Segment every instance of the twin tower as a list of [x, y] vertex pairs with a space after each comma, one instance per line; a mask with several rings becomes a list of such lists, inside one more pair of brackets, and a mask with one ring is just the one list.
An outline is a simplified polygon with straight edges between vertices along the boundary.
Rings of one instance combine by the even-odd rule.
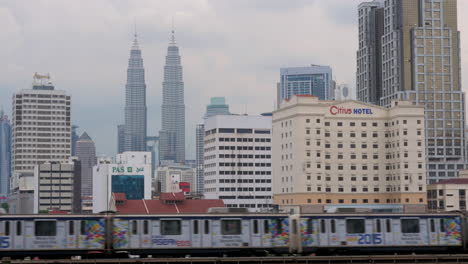
[[[181, 163], [185, 162], [185, 117], [184, 88], [183, 75], [179, 50], [174, 37], [174, 31], [172, 31], [171, 39], [168, 47], [164, 71], [162, 103], [162, 125], [159, 134], [159, 161], [162, 162], [166, 161], [170, 162]], [[136, 33], [131, 50], [127, 72], [125, 111], [125, 123], [118, 126], [118, 152], [131, 151], [147, 151], [147, 116], [145, 76], [142, 56], [137, 39]]]

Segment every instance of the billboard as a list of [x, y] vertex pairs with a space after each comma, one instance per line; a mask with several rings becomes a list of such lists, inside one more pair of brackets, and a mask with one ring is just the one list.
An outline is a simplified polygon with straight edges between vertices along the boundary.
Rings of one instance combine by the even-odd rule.
[[183, 192], [190, 192], [190, 183], [188, 182], [180, 182], [179, 185], [180, 190]]

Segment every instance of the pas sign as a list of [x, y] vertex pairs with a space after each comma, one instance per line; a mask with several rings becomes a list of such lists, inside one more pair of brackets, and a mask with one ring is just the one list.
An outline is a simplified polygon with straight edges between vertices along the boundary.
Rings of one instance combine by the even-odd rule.
[[343, 114], [364, 114], [369, 115], [373, 114], [372, 109], [368, 108], [348, 108], [335, 106], [331, 106], [330, 108], [330, 112], [332, 115]]

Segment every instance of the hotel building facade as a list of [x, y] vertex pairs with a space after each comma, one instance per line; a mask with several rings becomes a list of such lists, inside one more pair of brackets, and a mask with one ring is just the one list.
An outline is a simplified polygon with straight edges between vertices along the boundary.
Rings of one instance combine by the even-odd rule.
[[325, 210], [336, 208], [357, 208], [361, 207], [389, 211], [402, 211], [410, 207], [426, 208], [426, 173], [424, 125], [424, 107], [415, 105], [405, 101], [395, 102], [391, 108], [385, 108], [356, 101], [320, 101], [317, 97], [305, 96], [294, 96], [290, 101], [284, 101], [280, 108], [273, 113], [273, 138], [272, 151], [274, 203], [282, 207], [307, 205]]

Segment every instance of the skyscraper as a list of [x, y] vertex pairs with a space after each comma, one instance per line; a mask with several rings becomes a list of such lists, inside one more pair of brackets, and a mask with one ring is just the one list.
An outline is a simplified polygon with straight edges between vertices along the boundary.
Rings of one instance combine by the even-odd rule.
[[4, 113], [3, 108], [0, 108], [0, 196], [8, 196], [9, 190], [9, 182], [11, 175], [11, 126], [10, 122], [7, 117]]
[[[360, 49], [358, 53], [357, 70], [358, 78], [358, 99], [372, 103], [372, 99], [364, 94], [372, 94], [372, 89], [377, 88], [379, 94], [378, 103], [382, 106], [389, 107], [392, 101], [400, 99], [409, 100], [426, 106], [425, 116], [426, 144], [428, 182], [432, 183], [444, 179], [457, 176], [457, 171], [463, 168], [466, 161], [464, 130], [465, 126], [464, 105], [464, 94], [461, 89], [460, 76], [460, 34], [457, 27], [457, 0], [398, 0], [390, 1], [386, 0], [360, 4], [359, 10], [359, 24], [360, 32], [359, 37]], [[376, 48], [381, 48], [381, 60], [363, 60], [359, 53], [365, 51], [361, 49], [361, 43], [368, 43], [370, 38], [381, 40], [381, 45]], [[377, 67], [381, 67], [381, 80], [375, 86], [363, 85], [364, 76], [372, 76]], [[372, 14], [378, 16], [375, 20], [383, 22], [383, 32], [366, 27], [366, 24]], [[374, 12], [368, 10], [368, 6], [373, 6]]]
[[146, 94], [145, 74], [144, 73], [143, 61], [137, 39], [136, 33], [131, 49], [127, 72], [126, 95], [125, 116], [125, 120], [123, 138], [123, 151], [146, 151], [147, 119]]
[[76, 157], [80, 160], [81, 164], [81, 196], [92, 196], [92, 172], [93, 168], [97, 163], [95, 143], [88, 134], [84, 132], [77, 141], [76, 146]]
[[74, 156], [75, 156], [76, 152], [76, 145], [77, 141], [79, 138], [77, 131], [78, 128], [80, 128], [76, 125], [72, 125], [72, 129], [71, 144], [71, 155]]
[[208, 117], [216, 115], [228, 115], [230, 114], [229, 109], [229, 105], [226, 104], [225, 99], [224, 97], [214, 97], [210, 98], [210, 104], [207, 105], [206, 110], [206, 115], [204, 116]]
[[49, 161], [56, 162], [67, 161], [71, 154], [71, 116], [71, 97], [62, 90], [56, 90], [52, 84], [48, 75], [40, 75], [36, 73], [34, 76], [34, 80], [32, 89], [24, 89], [13, 95], [12, 142], [12, 168], [13, 172], [10, 184], [11, 187], [9, 201], [11, 213], [31, 213], [33, 209], [33, 180], [35, 165]]
[[160, 142], [159, 149], [160, 155], [159, 157], [161, 162], [168, 161], [172, 161], [176, 163], [183, 163], [185, 160], [185, 116], [184, 93], [183, 72], [182, 74], [181, 58], [179, 54], [179, 49], [175, 42], [174, 31], [172, 31], [172, 37], [168, 49], [166, 59], [166, 63], [164, 67], [163, 96], [162, 111], [162, 128], [160, 132]]
[[322, 100], [330, 100], [334, 97], [332, 94], [332, 70], [329, 66], [311, 65], [312, 66], [304, 67], [282, 68], [280, 70], [280, 82], [277, 88], [277, 106], [279, 106], [283, 100], [288, 99], [297, 94], [310, 95], [318, 96]]

